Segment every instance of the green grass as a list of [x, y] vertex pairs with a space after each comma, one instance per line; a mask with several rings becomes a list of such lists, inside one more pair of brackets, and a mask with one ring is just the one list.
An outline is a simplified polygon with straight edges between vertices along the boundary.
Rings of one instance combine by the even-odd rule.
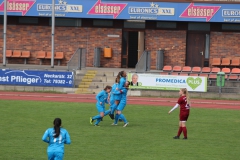
[[0, 160], [36, 160], [47, 159], [46, 149], [48, 145], [41, 140], [44, 131], [51, 126], [54, 118], [59, 117], [62, 119], [64, 127], [69, 131], [72, 141], [72, 145], [65, 145], [65, 160], [106, 160], [110, 159], [117, 160], [234, 160], [240, 158], [239, 146], [240, 120], [239, 118], [240, 110], [228, 110], [192, 108], [189, 120], [187, 123], [188, 131], [188, 140], [175, 140], [171, 138], [176, 135], [178, 128], [178, 110], [174, 111], [171, 115], [166, 114], [171, 107], [142, 106], [138, 105], [128, 105], [123, 112], [131, 124], [124, 129], [121, 122], [118, 126], [111, 126], [112, 121], [107, 117], [100, 123], [101, 127], [94, 127], [89, 124], [89, 117], [96, 114], [95, 104], [85, 103], [69, 103], [47, 102], [19, 101], [0, 100]]

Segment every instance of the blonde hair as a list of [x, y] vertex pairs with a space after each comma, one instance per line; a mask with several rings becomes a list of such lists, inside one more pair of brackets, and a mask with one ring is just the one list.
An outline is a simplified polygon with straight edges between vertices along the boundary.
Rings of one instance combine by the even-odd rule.
[[187, 104], [189, 104], [190, 106], [191, 101], [190, 103], [190, 98], [188, 90], [185, 88], [181, 88], [182, 93], [186, 95], [187, 100]]

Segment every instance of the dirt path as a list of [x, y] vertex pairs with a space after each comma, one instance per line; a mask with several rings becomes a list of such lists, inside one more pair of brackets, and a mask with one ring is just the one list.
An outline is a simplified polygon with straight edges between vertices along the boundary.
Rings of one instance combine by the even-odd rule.
[[[66, 94], [44, 93], [22, 92], [7, 92], [1, 91], [0, 94], [0, 99], [11, 100], [23, 100], [40, 101], [44, 101], [65, 102], [79, 102], [94, 103], [96, 102], [95, 97], [95, 95], [87, 94]], [[233, 100], [215, 100], [195, 99], [191, 99], [192, 107], [203, 108], [209, 108], [228, 109], [240, 109], [240, 101]], [[155, 106], [174, 106], [176, 103], [177, 99], [175, 98], [167, 98], [145, 97], [130, 97], [129, 95], [128, 100], [128, 104], [150, 105]]]

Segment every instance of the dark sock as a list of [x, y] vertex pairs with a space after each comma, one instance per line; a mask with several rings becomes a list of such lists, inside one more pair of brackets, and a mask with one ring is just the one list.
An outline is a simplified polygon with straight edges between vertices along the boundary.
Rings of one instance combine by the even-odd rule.
[[180, 127], [179, 128], [177, 136], [180, 137], [181, 133], [182, 133], [183, 129], [184, 128]]
[[185, 138], [187, 138], [187, 128], [186, 127], [182, 127], [183, 133]]

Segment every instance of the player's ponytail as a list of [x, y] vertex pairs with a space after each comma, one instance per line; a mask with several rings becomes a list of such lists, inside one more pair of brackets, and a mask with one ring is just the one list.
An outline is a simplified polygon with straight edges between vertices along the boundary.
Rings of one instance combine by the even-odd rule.
[[57, 138], [60, 134], [60, 133], [61, 119], [59, 118], [55, 118], [53, 124], [54, 124], [54, 128], [55, 132], [54, 138]]
[[123, 71], [120, 71], [117, 76], [116, 81], [118, 83], [119, 83], [121, 78], [122, 72]]
[[189, 104], [190, 106], [191, 101], [190, 103], [190, 98], [188, 90], [185, 88], [180, 89], [182, 90], [183, 94], [185, 94], [187, 99], [187, 104]]

